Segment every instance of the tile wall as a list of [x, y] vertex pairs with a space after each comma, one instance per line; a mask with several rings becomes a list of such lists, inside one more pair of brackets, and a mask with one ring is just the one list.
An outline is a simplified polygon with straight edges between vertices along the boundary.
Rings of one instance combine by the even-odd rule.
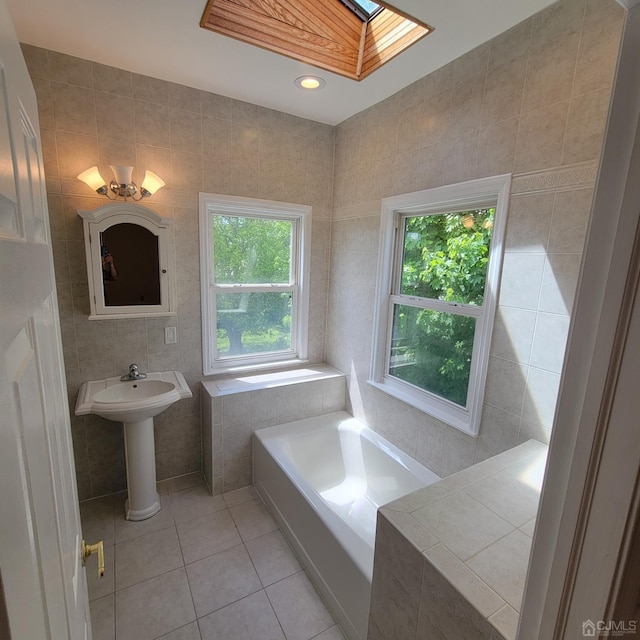
[[[197, 196], [203, 191], [304, 203], [314, 206], [310, 346], [311, 362], [326, 362], [348, 376], [348, 409], [443, 477], [533, 437], [548, 442], [596, 172], [624, 12], [614, 0], [562, 0], [537, 15], [335, 128], [206, 92], [30, 46], [23, 47], [38, 99], [69, 395], [72, 408], [81, 381], [120, 374], [134, 359], [143, 370], [181, 369], [193, 390], [193, 398], [176, 404], [157, 419], [156, 454], [159, 480], [201, 469], [200, 396], [201, 366]], [[514, 174], [499, 307], [495, 327], [480, 437], [473, 439], [367, 386], [381, 197], [507, 172]], [[109, 177], [109, 164], [133, 164], [138, 182], [147, 167], [162, 176], [168, 185], [144, 203], [162, 215], [174, 217], [179, 297], [178, 318], [87, 322], [88, 294], [81, 222], [76, 212], [105, 204], [74, 176], [94, 163]], [[122, 490], [125, 482], [122, 437], [116, 424], [91, 416], [72, 420], [79, 491], [82, 499]], [[178, 327], [178, 345], [164, 345], [164, 326]]]
[[[333, 162], [334, 128], [232, 99], [31, 46], [22, 47], [37, 92], [69, 398], [72, 409], [81, 381], [123, 374], [134, 360], [142, 371], [178, 369], [184, 373], [194, 397], [180, 402], [156, 418], [156, 456], [158, 480], [201, 469], [200, 384], [202, 372], [198, 230], [198, 193], [202, 191], [308, 204], [313, 206], [310, 361], [323, 362], [324, 352]], [[96, 163], [105, 179], [112, 175], [108, 164], [134, 164], [134, 179], [139, 183], [147, 168], [159, 174], [168, 185], [143, 203], [160, 214], [174, 218], [178, 292], [178, 316], [166, 318], [88, 321], [88, 294], [82, 225], [76, 211], [93, 209], [107, 203], [76, 179], [77, 174]], [[84, 499], [118, 491], [126, 487], [121, 427], [96, 416], [72, 418], [79, 496]], [[164, 326], [177, 326], [178, 345], [164, 345]]]
[[548, 448], [535, 440], [531, 440], [386, 505], [378, 514], [368, 640], [398, 639], [515, 640]]
[[[563, 0], [382, 102], [336, 126], [334, 213], [332, 222], [326, 362], [349, 376], [349, 400], [353, 413], [443, 477], [532, 438], [549, 442], [568, 328], [590, 208], [622, 26], [623, 10], [614, 0]], [[366, 382], [370, 365], [372, 314], [378, 253], [380, 198], [502, 173], [514, 174], [499, 304], [492, 344], [480, 437], [472, 438], [370, 387]]]
[[203, 462], [204, 477], [215, 495], [224, 492], [232, 491], [252, 484], [253, 478], [252, 433], [258, 429], [344, 410], [346, 393], [345, 377], [327, 367], [312, 367], [318, 373], [305, 380], [282, 381], [251, 389], [249, 376], [243, 379], [244, 388], [240, 382], [235, 389], [231, 380], [224, 386], [214, 380], [206, 381], [201, 390]]

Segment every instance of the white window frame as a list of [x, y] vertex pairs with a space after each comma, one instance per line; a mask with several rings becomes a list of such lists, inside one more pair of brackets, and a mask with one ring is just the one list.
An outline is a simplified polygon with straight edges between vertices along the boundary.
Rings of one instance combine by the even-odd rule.
[[[308, 330], [312, 208], [309, 206], [250, 198], [204, 193], [200, 193], [200, 257], [202, 313], [203, 373], [207, 375], [273, 368], [306, 363], [308, 351]], [[232, 286], [216, 285], [214, 277], [213, 234], [213, 215], [228, 215], [293, 221], [291, 280], [281, 288], [276, 285], [266, 284]], [[291, 349], [284, 352], [218, 358], [217, 353], [217, 329], [216, 292], [270, 292], [281, 289], [292, 293]]]
[[[379, 254], [374, 315], [372, 357], [369, 384], [472, 436], [478, 436], [483, 401], [491, 337], [499, 288], [511, 178], [511, 173], [382, 199]], [[482, 308], [445, 302], [431, 303], [428, 308], [457, 314], [464, 306], [464, 315], [476, 317], [476, 326], [466, 407], [460, 405], [388, 375], [394, 304], [410, 302], [410, 306], [420, 306], [415, 297], [399, 295], [398, 291], [402, 258], [402, 219], [410, 215], [447, 213], [477, 209], [495, 207], [494, 223], [486, 279], [484, 301]]]

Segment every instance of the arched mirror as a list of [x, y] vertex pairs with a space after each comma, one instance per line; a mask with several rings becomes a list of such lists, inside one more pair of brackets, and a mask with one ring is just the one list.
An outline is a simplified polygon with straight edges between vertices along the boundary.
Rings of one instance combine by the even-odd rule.
[[91, 310], [89, 319], [124, 318], [170, 315], [175, 314], [175, 287], [171, 219], [161, 217], [151, 210], [134, 203], [113, 203], [91, 211], [81, 211], [77, 214], [83, 218]]

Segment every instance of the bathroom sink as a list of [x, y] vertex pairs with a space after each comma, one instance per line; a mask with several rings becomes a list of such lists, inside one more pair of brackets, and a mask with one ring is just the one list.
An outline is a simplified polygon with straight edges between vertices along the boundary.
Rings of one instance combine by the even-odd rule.
[[84, 382], [80, 389], [75, 410], [76, 416], [95, 414], [112, 421], [123, 423], [128, 497], [125, 503], [125, 516], [128, 520], [137, 521], [152, 517], [162, 508], [156, 487], [156, 478], [153, 418], [178, 400], [191, 397], [192, 393], [182, 373], [178, 371], [148, 373], [146, 378], [121, 381], [120, 377]]
[[137, 422], [154, 417], [182, 398], [191, 397], [191, 392], [181, 372], [177, 371], [150, 373], [146, 379], [122, 382], [118, 377], [84, 383], [81, 387], [76, 406], [76, 415], [95, 414], [107, 419], [119, 422]]
[[180, 398], [175, 384], [158, 380], [140, 380], [136, 381], [121, 382], [96, 393], [93, 397], [92, 412], [105, 418], [117, 421], [130, 422], [154, 416], [163, 411]]

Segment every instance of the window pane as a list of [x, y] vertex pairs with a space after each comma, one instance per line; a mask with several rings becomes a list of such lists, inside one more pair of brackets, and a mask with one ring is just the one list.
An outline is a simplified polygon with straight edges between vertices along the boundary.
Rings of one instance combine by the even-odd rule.
[[470, 304], [482, 306], [495, 208], [444, 214], [439, 214], [409, 217], [405, 219], [403, 256], [400, 294]]
[[290, 282], [293, 221], [222, 215], [213, 215], [215, 281], [219, 284], [261, 284], [265, 283], [286, 284]]
[[368, 22], [382, 10], [382, 6], [370, 0], [338, 0], [352, 11], [364, 22]]
[[369, 15], [373, 14], [380, 9], [381, 6], [370, 0], [354, 0], [355, 3]]
[[291, 292], [268, 292], [264, 293], [233, 293], [216, 295], [217, 315], [217, 345], [218, 357], [227, 357], [285, 351], [291, 350], [291, 314], [292, 296]]
[[390, 375], [449, 400], [461, 406], [466, 406], [471, 361], [476, 320], [474, 318], [395, 304], [393, 323], [389, 371]]

